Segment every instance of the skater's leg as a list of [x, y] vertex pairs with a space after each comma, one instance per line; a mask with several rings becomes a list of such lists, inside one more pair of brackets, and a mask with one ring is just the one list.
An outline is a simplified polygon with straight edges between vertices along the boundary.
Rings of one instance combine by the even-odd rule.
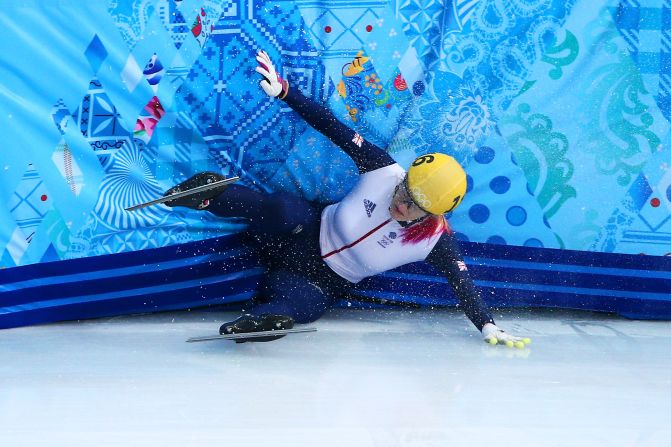
[[303, 324], [313, 322], [320, 318], [334, 304], [336, 297], [327, 293], [315, 283], [302, 274], [284, 270], [276, 270], [268, 273], [262, 281], [260, 294], [254, 307], [248, 312], [255, 315], [266, 314], [277, 314], [291, 316], [296, 323]]
[[308, 202], [298, 197], [283, 192], [268, 194], [256, 191], [241, 185], [229, 185], [226, 190], [215, 198], [211, 200], [207, 210], [220, 217], [240, 217], [248, 219], [251, 232], [259, 234], [285, 234], [298, 231], [304, 226], [312, 225], [319, 220], [319, 211]]
[[[320, 210], [305, 200], [284, 192], [272, 193], [262, 193], [241, 185], [230, 184], [182, 198], [169, 201], [164, 204], [173, 207], [186, 207], [199, 210], [207, 210], [218, 216], [234, 218], [239, 217], [249, 219], [250, 233], [262, 235], [271, 235], [286, 234], [299, 231], [304, 227], [317, 224], [320, 216]], [[166, 191], [165, 195], [188, 190], [225, 179], [222, 175], [214, 172], [203, 172], [195, 175]]]
[[[223, 324], [220, 328], [220, 334], [254, 332], [293, 328], [294, 322], [303, 324], [316, 321], [334, 304], [335, 297], [326, 293], [319, 287], [304, 276], [300, 274], [285, 270], [276, 270], [268, 273], [262, 281], [260, 295], [255, 301], [255, 304], [236, 320]], [[262, 338], [251, 339], [248, 341], [268, 341], [283, 337], [281, 335]]]

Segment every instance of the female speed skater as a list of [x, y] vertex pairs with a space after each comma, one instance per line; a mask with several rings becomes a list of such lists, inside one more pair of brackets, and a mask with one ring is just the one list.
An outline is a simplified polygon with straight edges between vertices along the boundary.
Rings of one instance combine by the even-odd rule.
[[[181, 206], [208, 211], [220, 217], [242, 217], [248, 220], [247, 235], [261, 245], [262, 262], [267, 270], [262, 279], [259, 294], [242, 316], [221, 326], [220, 334], [243, 333], [292, 328], [295, 323], [312, 323], [364, 278], [413, 262], [424, 261], [433, 266], [447, 278], [465, 313], [488, 343], [524, 348], [531, 340], [514, 336], [497, 327], [488, 308], [475, 287], [444, 215], [460, 205], [466, 191], [466, 175], [461, 166], [451, 157], [441, 153], [426, 154], [415, 159], [406, 172], [387, 152], [371, 143], [339, 121], [328, 109], [314, 103], [278, 75], [268, 55], [259, 50], [257, 71], [263, 78], [259, 85], [268, 96], [284, 101], [308, 123], [327, 137], [353, 159], [360, 173], [358, 182], [342, 201], [327, 206], [310, 202], [286, 193], [261, 193], [237, 184], [166, 202], [167, 206]], [[167, 195], [224, 179], [220, 174], [204, 171], [166, 191]], [[282, 335], [248, 340], [265, 341], [274, 340]]]

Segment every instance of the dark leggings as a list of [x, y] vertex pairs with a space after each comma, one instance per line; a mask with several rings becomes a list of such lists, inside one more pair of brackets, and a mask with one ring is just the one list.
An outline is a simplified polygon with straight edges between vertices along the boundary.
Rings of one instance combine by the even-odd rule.
[[323, 206], [309, 202], [287, 193], [261, 193], [240, 185], [230, 185], [224, 192], [211, 202], [207, 210], [220, 217], [242, 217], [248, 219], [247, 235], [257, 243], [261, 260], [268, 270], [262, 279], [259, 296], [254, 299], [253, 307], [247, 311], [252, 314], [272, 313], [292, 316], [297, 323], [308, 323], [316, 320], [352, 287], [351, 283], [335, 274], [322, 260], [319, 245], [319, 230], [321, 213]]

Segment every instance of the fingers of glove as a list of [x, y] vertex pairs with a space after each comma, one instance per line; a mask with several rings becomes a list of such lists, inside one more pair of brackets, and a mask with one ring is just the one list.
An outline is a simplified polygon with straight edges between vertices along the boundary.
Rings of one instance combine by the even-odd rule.
[[259, 58], [266, 61], [270, 61], [269, 60], [267, 53], [263, 50], [258, 50], [257, 53], [257, 61]]
[[272, 93], [272, 88], [267, 80], [263, 80], [258, 83], [263, 90], [268, 96], [273, 96]]
[[256, 72], [263, 76], [266, 80], [270, 82], [274, 79], [268, 71], [264, 68], [260, 66], [257, 66], [255, 69]]
[[268, 96], [273, 97], [277, 97], [281, 92], [281, 88], [280, 84], [272, 85], [266, 80], [262, 80], [259, 84], [263, 90]]
[[257, 54], [256, 58], [258, 62], [267, 67], [269, 71], [274, 69], [272, 62], [266, 52], [261, 50]]
[[510, 348], [522, 349], [531, 343], [531, 339], [527, 338], [523, 338], [512, 336], [503, 332], [497, 332], [484, 340], [488, 343], [494, 345], [498, 344], [505, 345]]
[[512, 348], [523, 349], [532, 341], [528, 338], [523, 338], [513, 337], [505, 340], [504, 343], [507, 347]]
[[275, 73], [275, 70], [272, 64], [268, 61], [258, 56], [256, 58], [259, 67], [263, 69], [268, 73], [271, 74], [271, 73]]

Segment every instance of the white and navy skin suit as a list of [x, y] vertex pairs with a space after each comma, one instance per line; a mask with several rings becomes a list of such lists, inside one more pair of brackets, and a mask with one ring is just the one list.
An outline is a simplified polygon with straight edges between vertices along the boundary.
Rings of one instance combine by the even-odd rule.
[[248, 314], [270, 313], [292, 316], [298, 324], [317, 320], [327, 309], [353, 289], [354, 285], [363, 279], [408, 263], [425, 261], [445, 275], [467, 316], [480, 331], [485, 323], [494, 323], [490, 313], [474, 286], [452, 235], [446, 231], [417, 243], [403, 243], [401, 236], [404, 224], [391, 219], [389, 208], [396, 186], [404, 179], [405, 171], [387, 153], [338, 121], [329, 110], [314, 103], [296, 89], [290, 89], [284, 101], [308, 123], [327, 137], [353, 159], [361, 174], [358, 182], [342, 201], [326, 206], [309, 202], [285, 193], [263, 194], [239, 185], [232, 185], [210, 203], [208, 210], [221, 217], [246, 217], [250, 224], [246, 234], [261, 245], [262, 260], [268, 270], [263, 278], [260, 292]]

